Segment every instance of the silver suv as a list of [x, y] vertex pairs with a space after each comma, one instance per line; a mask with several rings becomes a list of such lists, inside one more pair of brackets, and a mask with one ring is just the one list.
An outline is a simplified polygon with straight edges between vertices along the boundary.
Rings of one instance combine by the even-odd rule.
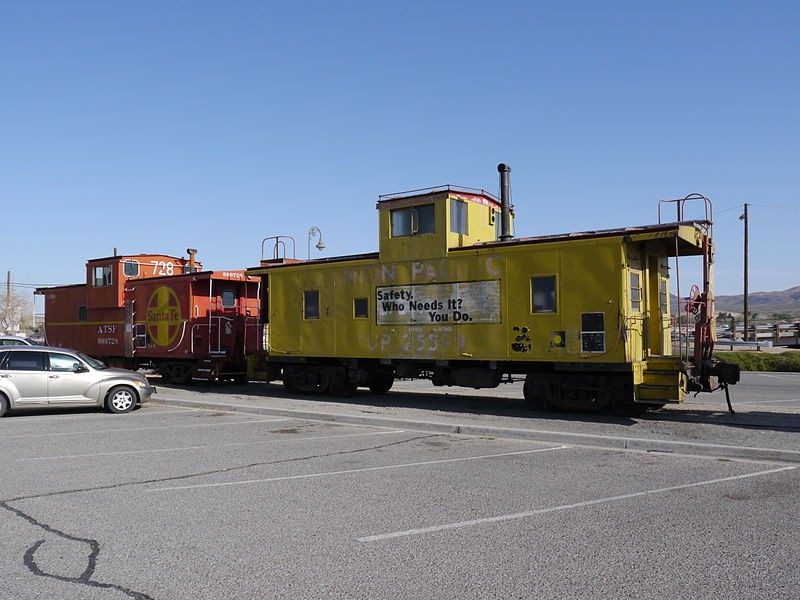
[[94, 406], [107, 408], [114, 413], [125, 413], [133, 410], [136, 404], [150, 397], [157, 390], [139, 373], [123, 369], [110, 368], [100, 361], [84, 354], [60, 348], [21, 345], [0, 347], [0, 416], [13, 409], [32, 408]]

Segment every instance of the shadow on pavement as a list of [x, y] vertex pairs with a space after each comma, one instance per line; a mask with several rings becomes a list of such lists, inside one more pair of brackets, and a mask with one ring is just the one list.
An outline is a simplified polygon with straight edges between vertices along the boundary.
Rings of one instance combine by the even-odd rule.
[[[297, 409], [312, 410], [324, 410], [326, 405], [350, 406], [379, 409], [394, 408], [419, 409], [424, 411], [536, 419], [551, 423], [594, 423], [618, 425], [632, 425], [648, 422], [675, 422], [708, 424], [730, 427], [791, 432], [800, 430], [800, 413], [763, 410], [748, 410], [730, 414], [723, 400], [719, 405], [689, 403], [670, 405], [662, 409], [647, 412], [635, 418], [619, 417], [608, 412], [588, 413], [557, 411], [534, 411], [521, 399], [460, 393], [394, 390], [380, 396], [361, 388], [349, 398], [293, 393], [286, 390], [281, 384], [263, 383], [236, 384], [227, 382], [186, 386], [163, 384], [156, 381], [159, 388], [181, 390], [204, 396], [225, 395], [225, 402], [235, 402], [237, 398], [272, 398], [303, 402]], [[361, 410], [366, 413], [377, 411]], [[212, 398], [205, 399], [213, 403]]]

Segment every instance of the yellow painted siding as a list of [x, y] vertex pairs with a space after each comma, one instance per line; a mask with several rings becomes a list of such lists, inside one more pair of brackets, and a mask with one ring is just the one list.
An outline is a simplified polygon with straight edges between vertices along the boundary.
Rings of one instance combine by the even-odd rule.
[[[454, 359], [580, 362], [624, 362], [624, 341], [620, 333], [620, 255], [621, 237], [576, 242], [559, 242], [531, 245], [524, 244], [454, 251], [446, 258], [403, 260], [382, 264], [375, 260], [343, 261], [335, 264], [313, 263], [270, 269], [270, 352], [319, 357]], [[555, 277], [557, 302], [554, 312], [532, 312], [531, 277]], [[586, 313], [602, 316], [602, 331], [595, 333], [593, 352], [582, 345], [582, 317]], [[320, 290], [319, 319], [303, 318], [303, 291]], [[354, 298], [367, 298], [369, 309], [368, 318], [354, 318]]]

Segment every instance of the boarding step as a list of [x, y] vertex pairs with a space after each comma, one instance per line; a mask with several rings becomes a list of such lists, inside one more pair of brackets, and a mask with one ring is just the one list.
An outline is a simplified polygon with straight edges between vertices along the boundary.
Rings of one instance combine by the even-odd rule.
[[641, 403], [654, 403], [679, 402], [680, 390], [673, 385], [640, 384], [636, 388], [636, 402]]
[[198, 363], [195, 367], [191, 377], [192, 381], [198, 381], [207, 382], [214, 381], [217, 379], [219, 372], [219, 366], [214, 360], [204, 359]]
[[681, 373], [676, 371], [656, 370], [648, 369], [643, 372], [643, 384], [648, 385], [653, 385], [676, 386], [680, 385], [680, 381]]
[[679, 371], [683, 369], [683, 360], [680, 356], [650, 355], [645, 361], [648, 370]]
[[684, 366], [681, 358], [673, 356], [650, 356], [642, 365], [641, 374], [636, 386], [636, 401], [646, 403], [682, 402], [686, 387], [686, 376], [683, 370]]

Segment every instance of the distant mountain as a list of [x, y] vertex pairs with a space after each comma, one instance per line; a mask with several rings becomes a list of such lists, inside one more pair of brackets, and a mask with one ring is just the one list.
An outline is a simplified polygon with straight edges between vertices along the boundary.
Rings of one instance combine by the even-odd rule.
[[[749, 312], [754, 313], [765, 314], [780, 313], [790, 313], [796, 316], [800, 314], [800, 285], [786, 290], [770, 292], [749, 292]], [[721, 312], [743, 313], [744, 294], [730, 296], [715, 296], [715, 307], [717, 312]]]

